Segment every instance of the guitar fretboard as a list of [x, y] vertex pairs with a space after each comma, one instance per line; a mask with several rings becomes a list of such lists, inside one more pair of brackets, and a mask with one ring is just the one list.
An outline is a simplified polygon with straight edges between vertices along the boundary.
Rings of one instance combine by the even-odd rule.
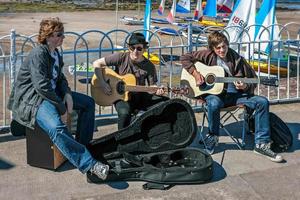
[[131, 92], [153, 92], [157, 91], [158, 87], [148, 86], [134, 86], [126, 85], [125, 87], [127, 88], [124, 90]]
[[259, 83], [259, 79], [255, 78], [246, 78], [230, 77], [215, 77], [215, 82], [218, 83], [232, 83], [238, 81], [245, 83]]

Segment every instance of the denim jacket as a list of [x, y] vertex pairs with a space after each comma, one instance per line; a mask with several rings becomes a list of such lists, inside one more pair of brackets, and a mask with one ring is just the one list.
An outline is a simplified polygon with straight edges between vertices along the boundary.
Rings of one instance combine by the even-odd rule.
[[[55, 61], [50, 55], [50, 51], [47, 45], [41, 44], [33, 49], [29, 54], [25, 61], [21, 66], [19, 71], [14, 85], [10, 95], [8, 105], [8, 109], [12, 110], [13, 118], [21, 124], [30, 128], [34, 128], [35, 118], [38, 108], [42, 101], [46, 99], [55, 105], [57, 109], [60, 114], [64, 114], [66, 111], [66, 107], [63, 102], [63, 98], [66, 93], [71, 93], [68, 83], [62, 71], [63, 63], [62, 58], [63, 57], [59, 56], [59, 65], [57, 82], [56, 91], [52, 88], [51, 82], [52, 76], [52, 67]], [[54, 50], [58, 53], [58, 49]]]

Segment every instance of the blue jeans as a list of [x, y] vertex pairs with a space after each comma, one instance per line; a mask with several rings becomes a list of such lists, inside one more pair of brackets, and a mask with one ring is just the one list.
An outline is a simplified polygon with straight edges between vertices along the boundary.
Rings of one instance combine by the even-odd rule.
[[207, 105], [208, 117], [207, 115], [208, 120], [208, 124], [209, 133], [216, 135], [219, 135], [220, 119], [220, 109], [225, 107], [232, 106], [239, 104], [242, 104], [251, 109], [255, 111], [255, 144], [259, 144], [266, 143], [270, 142], [270, 138], [269, 115], [269, 103], [266, 97], [258, 96], [251, 96], [247, 94], [243, 93], [229, 93], [227, 94], [218, 96], [214, 95], [209, 95], [205, 98]]
[[72, 94], [74, 105], [74, 109], [79, 111], [78, 124], [77, 128], [78, 141], [76, 141], [68, 130], [66, 125], [62, 122], [61, 117], [57, 110], [55, 106], [47, 100], [44, 100], [40, 105], [36, 117], [36, 123], [48, 134], [50, 138], [57, 147], [66, 158], [76, 167], [83, 173], [85, 173], [97, 162], [91, 155], [86, 146], [93, 137], [94, 127], [95, 106], [94, 101], [92, 98], [83, 94], [72, 92]]

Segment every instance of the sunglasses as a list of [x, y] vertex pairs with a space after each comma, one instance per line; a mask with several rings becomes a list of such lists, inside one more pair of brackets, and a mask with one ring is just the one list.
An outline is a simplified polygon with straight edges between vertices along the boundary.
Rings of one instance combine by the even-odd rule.
[[136, 49], [137, 51], [141, 51], [145, 48], [139, 46], [137, 47], [133, 46], [129, 46], [129, 48], [132, 52], [133, 51]]
[[56, 37], [64, 37], [64, 32], [57, 32]]

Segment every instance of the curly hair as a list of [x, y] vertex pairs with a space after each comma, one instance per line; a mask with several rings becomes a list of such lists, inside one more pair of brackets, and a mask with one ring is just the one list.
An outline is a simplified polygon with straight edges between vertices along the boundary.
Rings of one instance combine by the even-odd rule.
[[51, 36], [54, 32], [62, 32], [64, 31], [64, 27], [63, 24], [58, 17], [54, 17], [56, 18], [47, 18], [42, 20], [40, 24], [40, 26], [38, 38], [38, 42], [41, 44], [46, 44], [46, 39]]
[[214, 47], [218, 46], [219, 44], [223, 42], [228, 45], [229, 45], [229, 42], [226, 36], [222, 33], [218, 31], [213, 31], [213, 32], [209, 34], [208, 39], [208, 46], [210, 50], [214, 50]]

